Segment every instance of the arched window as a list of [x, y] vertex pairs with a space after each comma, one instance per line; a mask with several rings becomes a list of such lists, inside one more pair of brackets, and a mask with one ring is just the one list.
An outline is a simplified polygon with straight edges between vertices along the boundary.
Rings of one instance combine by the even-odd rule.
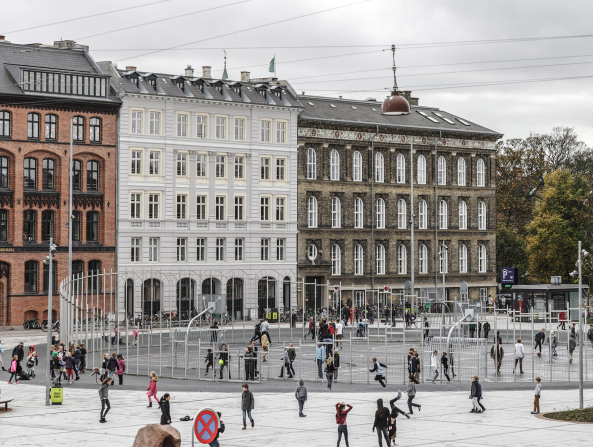
[[364, 260], [363, 256], [364, 256], [363, 248], [360, 244], [356, 244], [354, 247], [354, 275], [363, 275], [364, 269]]
[[397, 251], [398, 263], [398, 274], [407, 274], [407, 249], [405, 245], [400, 244], [398, 247]]
[[87, 162], [87, 191], [99, 191], [99, 163], [93, 160]]
[[356, 197], [354, 201], [354, 228], [363, 228], [363, 202], [362, 198], [358, 197]]
[[276, 282], [274, 278], [270, 277], [264, 277], [258, 281], [258, 298], [259, 318], [263, 317], [266, 309], [271, 309], [276, 307]]
[[45, 140], [55, 140], [57, 137], [57, 115], [51, 114], [47, 114], [45, 117]]
[[385, 273], [385, 265], [386, 261], [385, 256], [385, 249], [384, 245], [380, 244], [376, 246], [376, 274], [379, 275], [384, 275]]
[[217, 282], [218, 281], [213, 278], [206, 278], [202, 283], [202, 294], [209, 295], [213, 294], [217, 294]]
[[458, 161], [458, 186], [466, 186], [466, 166], [465, 159], [463, 158], [459, 158]]
[[427, 274], [428, 272], [428, 251], [426, 245], [422, 244], [421, 244], [419, 248], [419, 273], [422, 274]]
[[377, 152], [375, 155], [375, 181], [381, 183], [385, 182], [384, 181], [384, 174], [385, 170], [384, 163], [384, 156], [381, 152]]
[[176, 285], [176, 299], [177, 309], [178, 315], [183, 315], [181, 318], [184, 320], [189, 318], [190, 314], [194, 309], [195, 287], [195, 281], [191, 279], [186, 277], [179, 280]]
[[143, 291], [142, 296], [143, 300], [142, 304], [143, 310], [143, 314], [149, 316], [157, 314], [160, 314], [161, 306], [161, 285], [160, 280], [152, 278], [144, 281], [143, 286]]
[[86, 219], [86, 238], [87, 242], [98, 242], [99, 238], [99, 213], [95, 211], [87, 212]]
[[417, 161], [417, 183], [420, 184], [426, 184], [426, 159], [423, 155], [419, 155]]
[[467, 228], [467, 205], [465, 201], [461, 200], [459, 203], [459, 229], [462, 230], [466, 230]]
[[398, 225], [398, 229], [407, 229], [407, 205], [405, 200], [403, 199], [399, 199], [398, 202], [397, 213]]
[[446, 185], [446, 161], [444, 157], [440, 156], [438, 159], [438, 175], [437, 179], [438, 185]]
[[318, 203], [316, 197], [310, 196], [307, 201], [308, 219], [308, 228], [318, 228]]
[[25, 261], [24, 289], [25, 293], [37, 293], [38, 289], [38, 261]]
[[396, 168], [397, 179], [397, 183], [405, 183], [406, 179], [405, 170], [405, 158], [402, 154], [398, 154], [396, 160], [397, 170]]
[[35, 113], [30, 113], [28, 114], [27, 125], [27, 134], [28, 138], [32, 138], [36, 139], [39, 138], [39, 114]]
[[468, 271], [467, 254], [467, 249], [466, 245], [460, 243], [459, 248], [459, 273], [467, 273]]
[[362, 181], [362, 156], [360, 152], [356, 150], [353, 154], [353, 181]]
[[331, 214], [331, 222], [332, 228], [341, 228], [341, 202], [339, 198], [337, 197], [332, 197]]
[[306, 156], [306, 175], [307, 179], [316, 179], [317, 177], [316, 151], [312, 148], [308, 148]]
[[125, 302], [126, 315], [130, 318], [135, 316], [134, 307], [134, 283], [132, 279], [126, 279], [125, 296], [124, 295]]
[[314, 262], [317, 257], [318, 253], [318, 249], [316, 245], [312, 243], [308, 245], [307, 250], [307, 256], [310, 261]]
[[50, 189], [54, 189], [55, 185], [55, 161], [50, 158], [45, 158], [42, 163], [42, 188], [45, 190]]
[[486, 259], [487, 254], [485, 245], [481, 244], [480, 243], [478, 250], [478, 272], [481, 273], [486, 273], [487, 269], [486, 267], [487, 261], [487, 257]]
[[[233, 318], [242, 319], [243, 315], [244, 282], [242, 278], [232, 278], [227, 281], [226, 291], [227, 301], [227, 311], [230, 312]], [[285, 278], [285, 288], [287, 278]], [[288, 282], [290, 286], [290, 281], [288, 281]]]
[[483, 160], [484, 159], [479, 158], [477, 161], [477, 186], [480, 187], [484, 187], [485, 185], [485, 164]]
[[439, 253], [440, 273], [448, 273], [448, 250], [446, 246], [443, 249], [442, 244], [439, 248]]
[[330, 180], [339, 180], [340, 178], [340, 157], [338, 152], [336, 149], [332, 149], [330, 153]]
[[378, 198], [376, 202], [376, 228], [380, 229], [384, 229], [385, 227], [385, 202], [382, 198]]
[[439, 229], [447, 229], [448, 227], [448, 208], [447, 203], [445, 200], [441, 200], [439, 204]]
[[36, 166], [37, 160], [34, 158], [24, 158], [24, 188], [29, 189], [36, 189]]
[[479, 201], [478, 204], [478, 230], [486, 230], [487, 225], [486, 224], [486, 205], [484, 201]]
[[426, 201], [424, 199], [420, 199], [419, 201], [418, 210], [418, 228], [421, 229], [427, 229], [428, 218], [427, 205]]
[[339, 245], [337, 244], [333, 244], [331, 248], [331, 274], [334, 275], [341, 275], [341, 249]]

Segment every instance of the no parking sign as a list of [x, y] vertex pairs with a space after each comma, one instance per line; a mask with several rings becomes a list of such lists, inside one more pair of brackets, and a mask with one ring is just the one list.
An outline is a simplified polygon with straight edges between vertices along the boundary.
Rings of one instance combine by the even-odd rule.
[[193, 427], [192, 442], [192, 447], [194, 444], [194, 436], [201, 444], [209, 444], [215, 439], [218, 433], [219, 424], [218, 415], [213, 409], [206, 408], [199, 411], [196, 415]]

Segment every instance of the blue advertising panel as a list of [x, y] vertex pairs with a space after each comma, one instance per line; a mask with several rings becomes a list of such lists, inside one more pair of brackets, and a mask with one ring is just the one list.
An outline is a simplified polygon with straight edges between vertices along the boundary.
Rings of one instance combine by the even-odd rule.
[[517, 284], [517, 268], [512, 267], [508, 268], [509, 267], [503, 267], [501, 270], [501, 284], [509, 284], [514, 285], [512, 284]]

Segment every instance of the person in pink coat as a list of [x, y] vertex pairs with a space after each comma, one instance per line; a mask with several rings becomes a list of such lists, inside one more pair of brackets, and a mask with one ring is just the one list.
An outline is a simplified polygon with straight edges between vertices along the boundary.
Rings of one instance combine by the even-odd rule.
[[122, 354], [118, 354], [117, 356], [117, 360], [118, 368], [116, 371], [119, 381], [119, 385], [123, 385], [123, 376], [125, 371], [125, 367], [126, 367], [124, 358]]
[[160, 402], [157, 396], [157, 384], [158, 378], [155, 372], [151, 370], [150, 376], [150, 380], [148, 388], [146, 393], [148, 397], [149, 403], [148, 407], [152, 407], [152, 402], [151, 397], [154, 397], [156, 403]]

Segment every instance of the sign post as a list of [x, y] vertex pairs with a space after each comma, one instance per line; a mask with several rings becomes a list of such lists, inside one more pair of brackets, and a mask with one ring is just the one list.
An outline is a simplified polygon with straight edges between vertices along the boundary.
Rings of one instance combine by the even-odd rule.
[[219, 425], [219, 421], [217, 413], [213, 410], [209, 408], [205, 408], [198, 411], [195, 417], [192, 434], [192, 447], [194, 447], [194, 439], [196, 439], [202, 444], [209, 444], [215, 439], [218, 433]]

